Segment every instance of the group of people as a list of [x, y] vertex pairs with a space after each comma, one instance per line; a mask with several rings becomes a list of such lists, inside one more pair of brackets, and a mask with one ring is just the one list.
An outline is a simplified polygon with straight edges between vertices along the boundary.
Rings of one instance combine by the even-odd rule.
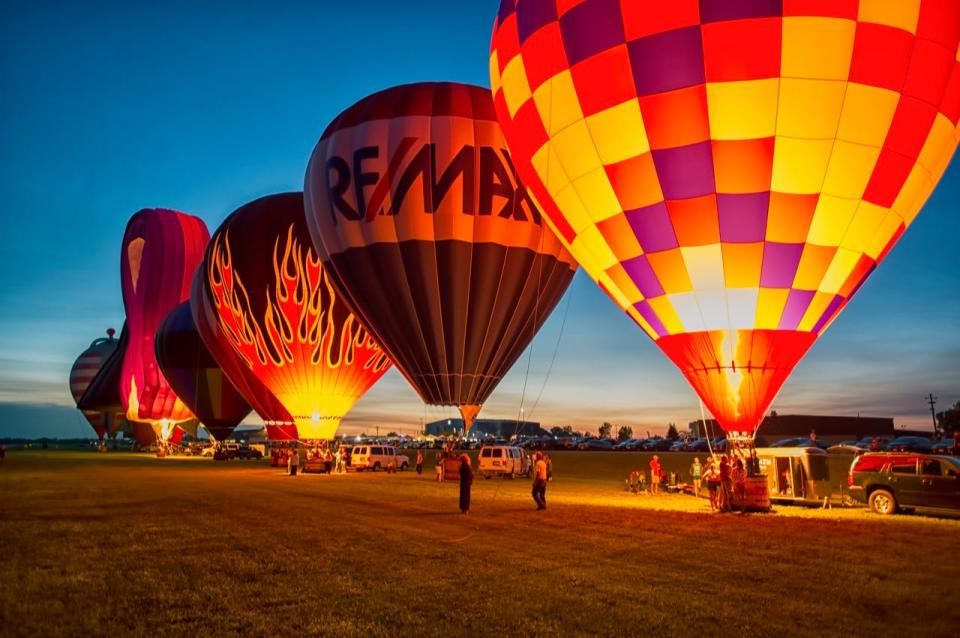
[[[736, 448], [729, 455], [725, 454], [708, 458], [705, 464], [696, 456], [689, 469], [693, 495], [699, 498], [705, 480], [709, 495], [711, 510], [719, 512], [726, 512], [731, 510], [734, 503], [739, 503], [742, 511], [745, 498], [747, 477], [760, 475], [761, 469], [755, 448], [746, 449]], [[646, 473], [635, 469], [630, 474], [626, 482], [628, 491], [635, 494], [659, 494], [660, 485], [667, 484], [676, 488], [678, 480], [675, 472], [668, 473], [661, 465], [658, 455], [654, 455], [649, 462], [649, 485]]]
[[339, 445], [334, 452], [324, 441], [312, 444], [308, 447], [303, 445], [282, 445], [271, 449], [271, 465], [273, 466], [285, 468], [287, 474], [294, 476], [305, 472], [307, 464], [323, 464], [322, 472], [328, 474], [345, 474], [349, 463], [349, 448]]
[[[546, 509], [546, 492], [547, 484], [552, 478], [552, 464], [548, 456], [541, 452], [536, 452], [533, 457], [533, 465], [532, 469], [533, 481], [531, 493], [538, 512]], [[474, 475], [470, 457], [464, 453], [459, 456], [460, 463], [459, 470], [459, 508], [463, 515], [469, 514], [471, 502], [471, 494]], [[442, 477], [442, 472], [438, 471], [438, 476]], [[439, 468], [443, 463], [438, 463]]]

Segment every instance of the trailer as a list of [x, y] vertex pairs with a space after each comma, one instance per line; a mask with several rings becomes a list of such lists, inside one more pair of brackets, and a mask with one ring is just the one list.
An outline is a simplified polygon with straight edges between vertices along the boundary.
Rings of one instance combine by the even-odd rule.
[[832, 495], [833, 490], [827, 453], [822, 449], [811, 447], [756, 448], [761, 472], [767, 479], [771, 501], [785, 503], [819, 504]]

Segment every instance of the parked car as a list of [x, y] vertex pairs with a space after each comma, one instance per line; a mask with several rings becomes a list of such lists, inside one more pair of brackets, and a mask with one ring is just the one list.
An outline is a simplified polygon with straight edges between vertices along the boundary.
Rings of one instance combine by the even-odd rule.
[[725, 452], [727, 449], [727, 441], [725, 437], [719, 437], [710, 442], [710, 448], [715, 452]]
[[627, 449], [627, 445], [631, 443], [634, 439], [626, 439], [619, 442], [614, 445], [613, 449], [618, 451], [622, 451]]
[[609, 439], [593, 439], [581, 444], [580, 449], [594, 451], [612, 451], [615, 443]]
[[861, 439], [855, 443], [856, 446], [869, 451], [875, 439], [877, 439], [879, 446], [879, 451], [886, 450], [887, 445], [892, 439], [892, 437], [884, 436], [869, 436]]
[[685, 439], [679, 439], [674, 441], [669, 448], [669, 452], [680, 452], [687, 451], [687, 443]]
[[900, 452], [924, 452], [928, 453], [932, 451], [933, 445], [929, 438], [914, 436], [901, 436], [889, 442], [887, 446], [887, 451]]
[[801, 446], [800, 443], [805, 440], [801, 438], [788, 438], [779, 440], [767, 446], [771, 448], [792, 447], [809, 447], [807, 446]]
[[855, 458], [851, 464], [848, 476], [849, 493], [854, 500], [867, 503], [872, 510], [880, 514], [889, 515], [902, 509], [941, 510], [960, 510], [960, 460], [946, 456], [910, 453], [883, 452], [879, 453], [866, 453]]
[[529, 477], [532, 463], [529, 455], [522, 448], [515, 446], [488, 445], [481, 448], [478, 457], [478, 475], [488, 479], [494, 476], [509, 477], [514, 477], [518, 475]]
[[864, 452], [864, 450], [854, 445], [847, 443], [836, 444], [825, 449], [830, 454], [860, 454]]
[[395, 464], [396, 469], [402, 471], [407, 469], [409, 465], [409, 458], [392, 446], [386, 445], [363, 445], [353, 447], [350, 454], [350, 467], [359, 472], [365, 470], [378, 471], [382, 469], [386, 470], [391, 464]]
[[673, 443], [672, 440], [660, 438], [653, 438], [646, 441], [643, 446], [643, 451], [668, 451]]
[[933, 444], [931, 452], [935, 454], [940, 454], [949, 455], [953, 454], [953, 441], [950, 439], [944, 439]]
[[691, 442], [688, 446], [688, 451], [693, 452], [707, 452], [709, 448], [707, 440], [704, 438], [699, 438]]
[[226, 460], [236, 459], [247, 460], [259, 460], [263, 456], [260, 450], [252, 448], [250, 446], [238, 443], [226, 443], [221, 447]]

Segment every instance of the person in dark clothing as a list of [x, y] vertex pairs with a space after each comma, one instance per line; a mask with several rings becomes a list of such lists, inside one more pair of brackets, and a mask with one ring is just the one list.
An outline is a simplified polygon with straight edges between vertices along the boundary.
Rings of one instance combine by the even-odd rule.
[[421, 449], [418, 449], [416, 459], [416, 471], [418, 475], [422, 475], [423, 465], [423, 453]]
[[757, 455], [756, 448], [751, 448], [750, 455], [747, 460], [747, 464], [746, 468], [748, 476], [759, 476], [761, 473], [760, 463]]
[[546, 462], [543, 457], [543, 454], [538, 452], [535, 456], [534, 479], [532, 489], [532, 496], [537, 506], [538, 511], [546, 509], [545, 495], [548, 477], [548, 467]]
[[471, 490], [473, 479], [473, 472], [470, 463], [470, 457], [464, 453], [461, 457], [461, 463], [459, 471], [460, 479], [459, 505], [462, 514], [466, 515], [469, 513], [471, 496]]

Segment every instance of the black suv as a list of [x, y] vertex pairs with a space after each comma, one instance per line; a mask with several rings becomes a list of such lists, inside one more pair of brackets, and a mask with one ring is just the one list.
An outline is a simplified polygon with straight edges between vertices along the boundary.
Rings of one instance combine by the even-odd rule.
[[867, 503], [874, 512], [887, 515], [895, 513], [900, 509], [920, 509], [933, 511], [960, 510], [960, 460], [945, 456], [911, 453], [866, 453], [854, 459], [849, 470], [848, 483], [850, 494], [855, 500]]

